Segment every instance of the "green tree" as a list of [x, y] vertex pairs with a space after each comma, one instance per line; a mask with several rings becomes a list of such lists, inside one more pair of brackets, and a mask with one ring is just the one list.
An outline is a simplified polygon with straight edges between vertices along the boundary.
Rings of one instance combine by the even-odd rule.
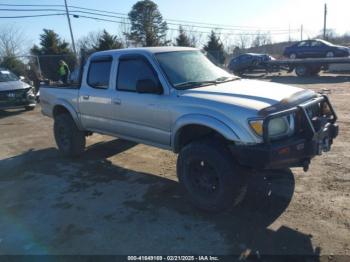
[[18, 76], [25, 76], [26, 74], [26, 68], [23, 62], [13, 55], [9, 55], [2, 58], [0, 63], [0, 67], [3, 68], [7, 69], [13, 72]]
[[193, 45], [192, 46], [191, 41], [190, 39], [185, 32], [182, 26], [180, 26], [179, 29], [179, 34], [177, 38], [176, 39], [176, 44], [177, 46], [188, 47], [192, 47]]
[[2, 25], [0, 28], [0, 67], [5, 68], [10, 70], [19, 76], [25, 76], [26, 67], [22, 61], [19, 57], [23, 54], [24, 50], [24, 45], [26, 38], [21, 29], [13, 25]]
[[204, 50], [207, 52], [208, 56], [212, 61], [217, 63], [220, 64], [224, 64], [225, 60], [225, 54], [224, 47], [222, 43], [219, 38], [213, 30], [209, 36], [208, 43], [204, 46]]
[[76, 62], [76, 59], [72, 51], [69, 46], [69, 44], [60, 38], [59, 35], [52, 30], [47, 29], [43, 29], [44, 32], [40, 35], [40, 48], [35, 44], [31, 50], [31, 54], [38, 56], [42, 70], [43, 76], [50, 79], [54, 80], [58, 80], [58, 76], [57, 72], [58, 68], [58, 64], [60, 60], [64, 60], [69, 66], [72, 70]]
[[136, 3], [132, 8], [128, 15], [131, 23], [131, 30], [129, 34], [127, 34], [128, 38], [133, 41], [138, 45], [147, 46], [157, 46], [166, 45], [170, 42], [166, 40], [166, 36], [168, 28], [167, 24], [164, 20], [156, 4], [150, 0], [141, 0]]
[[117, 36], [109, 34], [106, 30], [103, 30], [103, 32], [98, 41], [97, 45], [94, 45], [93, 47], [95, 51], [99, 51], [115, 49], [119, 49], [123, 48], [123, 44], [119, 41]]

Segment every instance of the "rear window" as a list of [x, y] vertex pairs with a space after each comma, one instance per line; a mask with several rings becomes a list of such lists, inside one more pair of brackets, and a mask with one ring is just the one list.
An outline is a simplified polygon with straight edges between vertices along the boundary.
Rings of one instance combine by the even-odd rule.
[[94, 87], [92, 88], [107, 89], [109, 86], [110, 74], [111, 70], [112, 60], [111, 56], [106, 58], [104, 58], [93, 60], [90, 63], [88, 74], [87, 82], [89, 86]]

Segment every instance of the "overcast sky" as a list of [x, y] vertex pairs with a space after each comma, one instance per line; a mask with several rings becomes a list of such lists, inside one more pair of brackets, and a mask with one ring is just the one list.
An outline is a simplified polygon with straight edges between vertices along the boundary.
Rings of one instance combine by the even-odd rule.
[[[304, 31], [304, 38], [313, 37], [323, 28], [323, 9], [326, 1], [328, 8], [328, 28], [335, 29], [337, 33], [342, 34], [350, 31], [350, 21], [349, 16], [350, 0], [237, 0], [178, 0], [174, 1], [166, 0], [156, 0], [163, 17], [167, 19], [175, 19], [218, 24], [226, 24], [234, 26], [243, 26], [250, 31], [263, 31], [270, 30], [273, 42], [288, 40], [288, 31], [290, 27], [292, 39], [300, 39], [300, 27], [303, 23]], [[0, 25], [15, 25], [21, 28], [31, 43], [38, 42], [39, 35], [43, 28], [53, 29], [65, 39], [70, 42], [70, 38], [66, 16], [57, 17], [28, 18], [18, 19], [0, 19]], [[67, 0], [68, 4], [88, 8], [99, 9], [128, 14], [136, 0]], [[111, 33], [120, 33], [120, 25], [115, 23], [92, 20], [81, 18], [72, 18], [72, 25], [75, 38], [78, 39], [89, 32], [105, 29]], [[0, 4], [64, 4], [64, 0], [0, 0]], [[28, 12], [9, 12], [1, 11], [0, 16], [19, 15], [28, 15]], [[209, 29], [197, 29], [204, 31]], [[286, 30], [284, 31], [273, 31], [275, 30]], [[0, 8], [10, 8], [2, 6]], [[35, 12], [38, 14], [43, 12]]]

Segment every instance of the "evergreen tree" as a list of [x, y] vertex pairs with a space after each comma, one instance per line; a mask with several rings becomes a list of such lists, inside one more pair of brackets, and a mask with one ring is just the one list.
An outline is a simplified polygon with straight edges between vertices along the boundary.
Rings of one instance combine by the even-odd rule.
[[103, 30], [103, 32], [98, 41], [98, 44], [92, 47], [96, 50], [94, 51], [99, 51], [115, 49], [119, 49], [123, 48], [123, 44], [119, 41], [117, 36], [109, 34], [106, 30]]
[[204, 46], [204, 49], [207, 53], [209, 58], [215, 62], [219, 64], [224, 64], [225, 60], [225, 54], [224, 47], [219, 38], [214, 31], [212, 31], [209, 37], [208, 43]]
[[180, 26], [179, 29], [179, 34], [177, 38], [176, 39], [176, 44], [177, 46], [188, 47], [192, 47], [191, 41], [190, 39], [185, 32], [182, 26]]
[[141, 0], [136, 3], [132, 8], [128, 15], [131, 22], [131, 32], [127, 35], [130, 40], [134, 41], [136, 45], [147, 46], [159, 46], [168, 44], [169, 41], [166, 41], [166, 36], [168, 28], [167, 24], [164, 20], [157, 6], [153, 1], [149, 0]]
[[2, 58], [0, 64], [0, 68], [4, 68], [9, 70], [16, 74], [18, 76], [25, 76], [26, 74], [26, 69], [24, 63], [15, 56], [14, 55], [10, 55]]
[[57, 68], [58, 70], [58, 64], [60, 60], [64, 60], [68, 64], [71, 69], [75, 66], [76, 59], [73, 53], [69, 47], [69, 44], [60, 38], [59, 35], [52, 30], [47, 29], [43, 29], [44, 32], [40, 35], [40, 48], [35, 44], [31, 50], [31, 54], [38, 56], [42, 70], [43, 76], [50, 79], [54, 80], [58, 80]]

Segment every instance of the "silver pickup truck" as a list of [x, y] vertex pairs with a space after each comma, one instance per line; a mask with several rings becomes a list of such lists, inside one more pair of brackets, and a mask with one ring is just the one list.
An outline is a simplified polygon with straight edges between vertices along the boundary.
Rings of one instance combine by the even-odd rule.
[[80, 84], [76, 86], [55, 87], [45, 86], [41, 87], [41, 101], [43, 114], [54, 119], [54, 135], [59, 149], [65, 156], [77, 156], [84, 151], [86, 137], [94, 132], [113, 136], [170, 150], [179, 153], [177, 163], [177, 175], [190, 200], [199, 208], [210, 211], [219, 211], [231, 206], [239, 195], [245, 182], [245, 175], [247, 170], [275, 169], [293, 167], [302, 167], [307, 171], [311, 158], [330, 150], [333, 140], [338, 135], [337, 117], [327, 97], [311, 91], [290, 86], [266, 82], [241, 79], [212, 64], [199, 50], [191, 48], [163, 47], [104, 51], [94, 53], [84, 65]]

